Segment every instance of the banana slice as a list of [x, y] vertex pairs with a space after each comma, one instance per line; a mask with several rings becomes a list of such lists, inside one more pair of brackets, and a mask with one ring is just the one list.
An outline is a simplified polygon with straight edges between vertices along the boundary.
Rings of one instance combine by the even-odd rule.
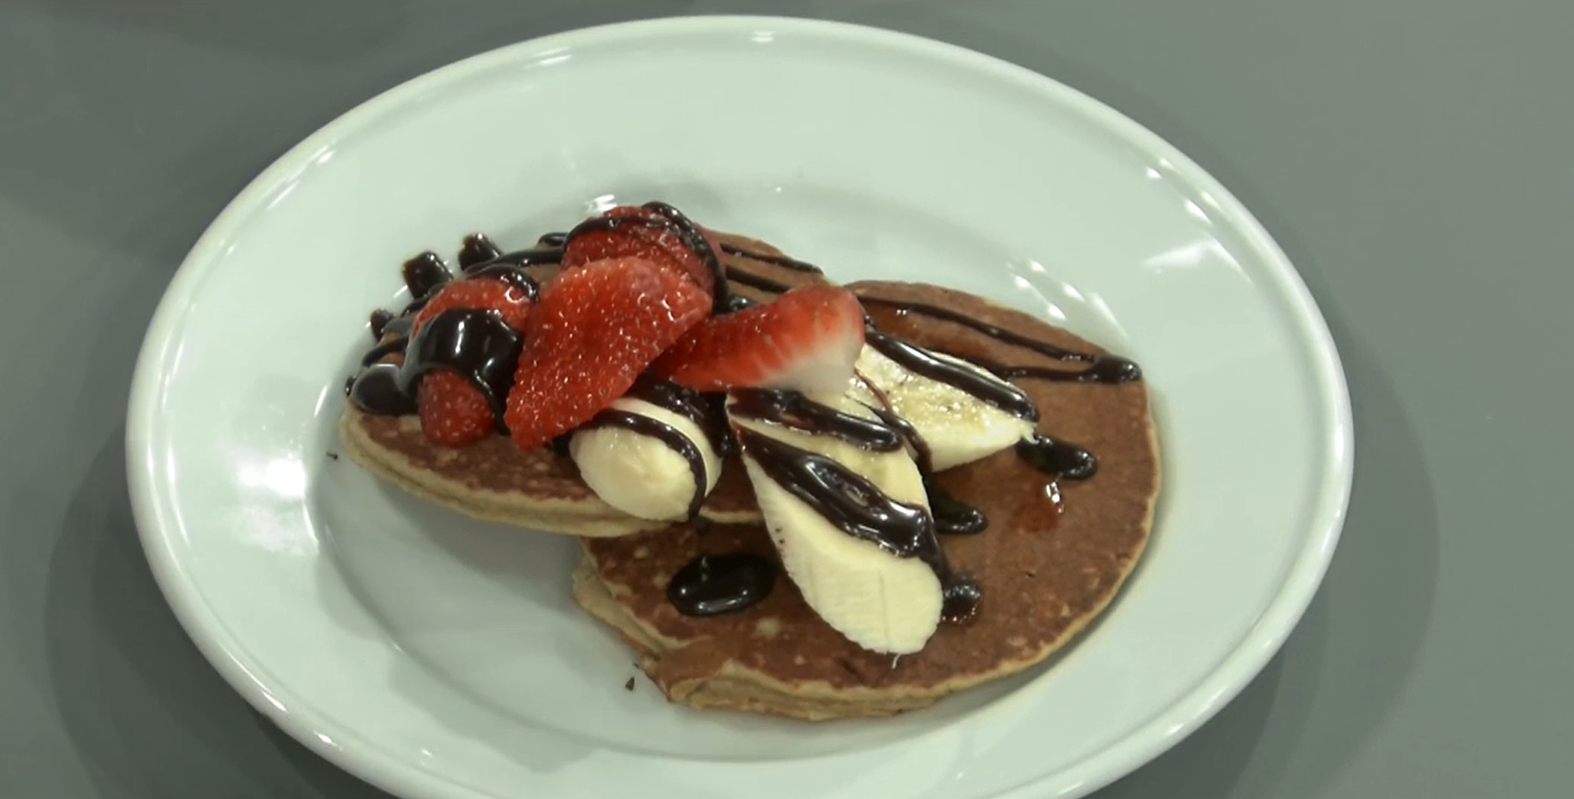
[[[832, 627], [860, 647], [880, 653], [907, 654], [921, 650], [940, 624], [943, 600], [942, 586], [932, 567], [918, 557], [900, 557], [874, 543], [843, 531], [837, 524], [838, 511], [826, 508], [826, 492], [857, 498], [851, 506], [882, 506], [885, 497], [898, 503], [885, 509], [916, 515], [909, 520], [932, 526], [923, 482], [915, 462], [904, 448], [878, 453], [828, 434], [813, 434], [731, 413], [729, 417], [741, 440], [743, 459], [768, 529], [786, 569], [811, 608]], [[845, 395], [837, 397], [815, 397], [816, 401], [851, 415], [873, 420], [876, 415], [859, 402]], [[791, 475], [783, 473], [784, 463], [808, 468]], [[847, 484], [842, 478], [849, 474], [868, 482]], [[871, 486], [878, 494], [865, 493]]]
[[[851, 397], [873, 408], [884, 408], [907, 422], [920, 440], [916, 445], [928, 454], [930, 470], [938, 471], [980, 459], [1012, 446], [1019, 440], [1032, 435], [1035, 427], [1033, 422], [994, 406], [953, 385], [918, 374], [902, 366], [869, 345], [865, 345], [856, 364], [856, 371], [864, 380], [854, 379], [849, 390]], [[1005, 385], [1010, 384], [978, 366], [945, 354], [925, 350], [931, 357], [972, 370], [984, 379]]]
[[[715, 487], [721, 470], [721, 459], [709, 438], [691, 419], [645, 400], [623, 397], [612, 403], [610, 410], [655, 423], [650, 429], [664, 435], [652, 435], [630, 427], [586, 425], [573, 433], [569, 443], [570, 454], [586, 483], [609, 505], [630, 515], [649, 520], [682, 520], [696, 503], [695, 491], [701, 491], [700, 502]], [[697, 470], [703, 470], [703, 486], [700, 479]]]

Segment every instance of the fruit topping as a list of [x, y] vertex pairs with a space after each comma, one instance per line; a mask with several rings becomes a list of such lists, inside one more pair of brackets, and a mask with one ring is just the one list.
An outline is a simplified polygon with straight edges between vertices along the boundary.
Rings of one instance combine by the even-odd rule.
[[840, 393], [847, 388], [865, 339], [865, 322], [862, 308], [854, 294], [846, 289], [823, 285], [810, 285], [788, 291], [772, 302], [708, 319], [674, 344], [651, 368], [654, 375], [702, 392], [737, 388], [766, 388]]
[[443, 311], [453, 309], [494, 310], [501, 314], [508, 325], [516, 330], [523, 331], [532, 306], [524, 290], [498, 279], [477, 277], [445, 283], [442, 288], [416, 315], [414, 326], [416, 330]]
[[[485, 394], [458, 372], [436, 368], [420, 377], [417, 389], [416, 404], [425, 437], [431, 442], [440, 446], [461, 447], [477, 442], [491, 434], [496, 428], [495, 413]], [[522, 331], [533, 306], [521, 288], [496, 279], [473, 278], [446, 282], [416, 315], [413, 326], [416, 331], [443, 312], [450, 310], [483, 310], [496, 312], [511, 329]]]
[[627, 392], [640, 374], [656, 357], [707, 316], [712, 297], [680, 272], [643, 258], [602, 259], [592, 268], [567, 270], [542, 290], [541, 301], [527, 320], [524, 346], [504, 418], [516, 445], [524, 450], [535, 449], [587, 421]]
[[462, 447], [476, 442], [492, 434], [495, 428], [494, 412], [485, 395], [458, 373], [444, 370], [432, 370], [421, 378], [417, 393], [417, 407], [425, 437], [434, 444], [450, 447]]
[[[653, 208], [620, 205], [581, 226], [568, 238], [562, 262], [564, 268], [572, 268], [611, 258], [638, 257], [678, 269], [710, 296], [715, 290], [715, 276], [708, 261], [718, 251], [716, 242], [690, 223], [690, 231], [671, 216]], [[699, 244], [710, 250], [709, 254], [700, 252]], [[704, 241], [690, 240], [692, 235]]]

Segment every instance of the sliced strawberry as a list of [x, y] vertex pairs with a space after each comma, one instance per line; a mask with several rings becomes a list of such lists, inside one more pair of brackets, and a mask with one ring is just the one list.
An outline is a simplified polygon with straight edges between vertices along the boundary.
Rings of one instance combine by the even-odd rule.
[[[707, 264], [706, 257], [692, 247], [683, 234], [680, 222], [656, 210], [633, 206], [621, 206], [604, 213], [609, 229], [591, 229], [576, 233], [567, 242], [562, 262], [567, 269], [606, 259], [624, 257], [639, 257], [679, 269], [707, 294], [714, 292], [715, 275]], [[695, 227], [714, 254], [718, 251], [714, 239]]]
[[443, 311], [453, 309], [483, 309], [499, 311], [509, 325], [516, 330], [523, 330], [532, 305], [524, 291], [501, 280], [493, 278], [476, 277], [449, 282], [418, 312], [414, 322], [414, 328], [418, 329]]
[[852, 291], [826, 285], [809, 285], [791, 290], [770, 303], [706, 320], [678, 341], [652, 366], [651, 374], [703, 392], [735, 388], [774, 388], [815, 392], [844, 390], [853, 375], [853, 368], [866, 338], [863, 309]]
[[517, 447], [533, 450], [585, 422], [623, 395], [647, 366], [683, 334], [706, 317], [712, 298], [677, 271], [640, 258], [620, 258], [600, 261], [594, 268], [567, 270], [543, 289], [540, 302], [529, 318], [514, 387], [509, 395], [505, 420]]
[[[425, 437], [434, 444], [451, 447], [462, 447], [476, 442], [492, 434], [495, 429], [493, 409], [483, 393], [459, 374], [440, 370], [426, 373], [420, 379], [417, 391], [417, 407]], [[510, 327], [523, 331], [533, 305], [522, 290], [497, 279], [477, 277], [448, 282], [417, 314], [413, 326], [417, 330], [445, 310], [496, 310]]]
[[417, 395], [417, 405], [424, 435], [432, 443], [449, 447], [463, 447], [481, 440], [492, 434], [495, 430], [493, 409], [483, 394], [458, 373], [442, 370], [434, 370], [421, 377]]

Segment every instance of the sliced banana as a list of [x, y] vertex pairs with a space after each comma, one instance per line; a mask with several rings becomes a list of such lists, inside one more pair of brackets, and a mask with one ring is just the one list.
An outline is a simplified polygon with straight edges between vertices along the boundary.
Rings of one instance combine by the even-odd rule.
[[[639, 518], [654, 520], [685, 519], [694, 497], [697, 483], [688, 459], [666, 441], [624, 427], [608, 426], [587, 426], [573, 433], [569, 443], [570, 454], [585, 481], [601, 499], [620, 511]], [[721, 470], [721, 460], [708, 436], [689, 418], [644, 400], [623, 397], [612, 403], [611, 409], [649, 418], [676, 431], [698, 451], [705, 471], [704, 496], [714, 489]]]
[[[874, 543], [850, 536], [776, 480], [744, 447], [743, 460], [768, 529], [788, 573], [812, 609], [833, 628], [859, 646], [878, 653], [907, 654], [921, 650], [940, 624], [943, 599], [942, 587], [931, 566], [916, 557], [898, 557]], [[862, 476], [892, 499], [929, 511], [920, 471], [907, 451], [872, 452], [830, 435], [814, 435], [774, 424], [732, 415], [731, 422], [736, 427], [819, 454]], [[874, 420], [874, 414], [854, 398], [818, 396], [816, 400], [847, 413]]]
[[[857, 372], [873, 389], [855, 377], [848, 392], [851, 397], [874, 408], [885, 408], [907, 421], [927, 448], [932, 470], [938, 471], [980, 459], [1012, 446], [1019, 440], [1034, 433], [1034, 423], [985, 402], [959, 388], [908, 370], [870, 346], [865, 345], [856, 364]], [[974, 364], [942, 353], [926, 350], [933, 357], [972, 370], [983, 378], [1000, 383], [1006, 382]]]

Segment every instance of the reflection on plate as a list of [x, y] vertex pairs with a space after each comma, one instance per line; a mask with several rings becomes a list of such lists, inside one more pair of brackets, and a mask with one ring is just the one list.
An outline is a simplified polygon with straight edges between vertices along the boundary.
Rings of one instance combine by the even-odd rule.
[[[604, 796], [636, 784], [647, 797], [729, 795], [745, 784], [752, 796], [1079, 796], [1144, 763], [1209, 717], [1255, 674], [1292, 628], [1320, 580], [1338, 534], [1350, 482], [1351, 432], [1344, 382], [1327, 331], [1294, 271], [1247, 211], [1183, 155], [1114, 112], [1045, 78], [960, 49], [901, 35], [836, 24], [761, 18], [693, 18], [591, 29], [517, 45], [438, 70], [366, 103], [292, 149], [236, 199], [190, 253], [149, 330], [135, 382], [127, 436], [137, 517], [156, 576], [188, 632], [242, 695], [315, 750], [387, 790], [411, 797]], [[463, 233], [482, 229], [511, 246], [611, 203], [665, 198], [716, 227], [750, 232], [827, 268], [837, 279], [904, 278], [953, 285], [1033, 313], [1139, 360], [1150, 378], [1163, 445], [1165, 485], [1153, 548], [1107, 619], [1052, 664], [896, 719], [815, 725], [670, 707], [648, 686], [623, 690], [633, 671], [623, 645], [572, 605], [568, 588], [574, 542], [481, 524], [396, 493], [332, 454], [344, 380], [365, 340], [365, 309], [394, 304], [392, 266], [421, 248], [451, 248]], [[682, 91], [606, 94], [637, 71], [641, 81]]]

